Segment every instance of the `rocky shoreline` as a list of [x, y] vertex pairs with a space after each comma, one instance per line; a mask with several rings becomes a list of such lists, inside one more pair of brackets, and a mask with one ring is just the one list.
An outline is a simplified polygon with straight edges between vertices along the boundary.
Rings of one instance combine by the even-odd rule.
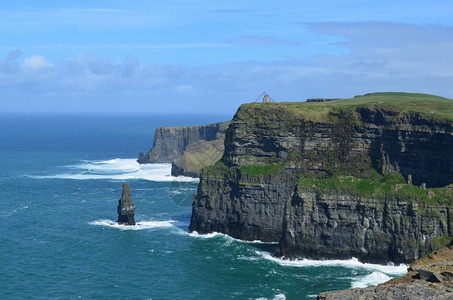
[[388, 300], [393, 299], [397, 300], [402, 299], [453, 299], [453, 247], [449, 247], [434, 252], [428, 255], [424, 258], [416, 261], [408, 268], [408, 272], [403, 278], [396, 278], [380, 285], [364, 288], [358, 288], [346, 290], [324, 292], [318, 295], [317, 300], [340, 300], [361, 299]]

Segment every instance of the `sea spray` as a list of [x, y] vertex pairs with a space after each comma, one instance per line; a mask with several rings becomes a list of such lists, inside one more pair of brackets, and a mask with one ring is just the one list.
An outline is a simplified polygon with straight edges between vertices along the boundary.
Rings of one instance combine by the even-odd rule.
[[95, 179], [100, 180], [122, 180], [141, 179], [150, 181], [165, 182], [170, 182], [174, 181], [181, 182], [198, 182], [199, 178], [194, 178], [181, 176], [175, 177], [170, 175], [171, 171], [171, 164], [166, 163], [146, 164], [138, 164], [136, 159], [125, 159], [115, 158], [117, 159], [94, 161], [85, 160], [78, 164], [62, 166], [62, 168], [67, 170], [66, 172], [55, 174], [33, 176], [34, 178], [45, 179], [62, 179], [85, 180]]
[[89, 223], [90, 225], [103, 226], [117, 229], [122, 230], [145, 230], [150, 229], [167, 228], [175, 226], [173, 225], [174, 221], [173, 220], [163, 221], [143, 221], [137, 222], [135, 226], [129, 226], [121, 224], [119, 224], [116, 222], [112, 220], [104, 219], [100, 219], [102, 220], [98, 220], [90, 222]]

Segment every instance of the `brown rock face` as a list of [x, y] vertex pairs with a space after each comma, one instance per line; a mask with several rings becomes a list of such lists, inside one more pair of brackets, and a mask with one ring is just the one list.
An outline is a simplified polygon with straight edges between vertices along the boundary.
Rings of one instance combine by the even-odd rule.
[[117, 210], [118, 212], [118, 218], [117, 222], [120, 224], [131, 225], [135, 225], [134, 212], [135, 214], [135, 206], [131, 198], [131, 192], [130, 187], [128, 183], [123, 183], [122, 196], [120, 200], [119, 201]]

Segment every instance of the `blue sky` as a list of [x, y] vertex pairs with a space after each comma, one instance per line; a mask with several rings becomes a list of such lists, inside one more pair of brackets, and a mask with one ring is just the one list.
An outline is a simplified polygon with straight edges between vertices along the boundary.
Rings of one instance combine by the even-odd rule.
[[399, 91], [429, 93], [453, 98], [453, 4], [449, 1], [356, 1], [352, 0], [322, 1], [219, 1], [215, 0], [117, 1], [1, 1], [0, 11], [0, 112], [65, 113], [144, 113], [148, 114], [176, 112], [233, 114], [241, 103], [254, 101], [263, 91], [267, 91], [275, 101], [302, 101], [311, 97], [347, 97], [375, 91]]

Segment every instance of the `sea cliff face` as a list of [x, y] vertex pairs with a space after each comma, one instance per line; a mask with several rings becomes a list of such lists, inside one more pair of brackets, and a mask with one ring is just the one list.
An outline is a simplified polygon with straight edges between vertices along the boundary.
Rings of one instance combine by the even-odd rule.
[[161, 127], [156, 129], [152, 149], [145, 154], [140, 153], [137, 161], [141, 164], [152, 163], [172, 163], [172, 175], [177, 176], [182, 175], [194, 177], [198, 177], [202, 167], [212, 164], [220, 159], [223, 153], [224, 135], [225, 130], [229, 123], [227, 122], [205, 125], [181, 127]]
[[[348, 102], [310, 103], [255, 103], [241, 106], [225, 134], [225, 150], [221, 161], [203, 170], [197, 194], [194, 200], [190, 230], [205, 233], [217, 231], [242, 239], [280, 242], [277, 254], [290, 257], [333, 258], [359, 257], [362, 261], [381, 262], [404, 262], [411, 261], [439, 247], [439, 238], [452, 236], [450, 205], [453, 201], [453, 190], [444, 186], [453, 183], [453, 122], [446, 117], [433, 116], [423, 111], [405, 109], [362, 98]], [[451, 105], [448, 99], [445, 105]]]
[[277, 253], [281, 256], [294, 257], [308, 256], [312, 258], [345, 259], [356, 256], [359, 260], [385, 264], [390, 261], [397, 263], [401, 263], [415, 260], [439, 247], [439, 237], [448, 237], [453, 230], [452, 213], [450, 207], [444, 204], [420, 204], [406, 196], [393, 195], [386, 197], [367, 197], [346, 191], [332, 190], [321, 193], [311, 188], [301, 188], [297, 186], [296, 191], [287, 203], [283, 224], [283, 233]]

